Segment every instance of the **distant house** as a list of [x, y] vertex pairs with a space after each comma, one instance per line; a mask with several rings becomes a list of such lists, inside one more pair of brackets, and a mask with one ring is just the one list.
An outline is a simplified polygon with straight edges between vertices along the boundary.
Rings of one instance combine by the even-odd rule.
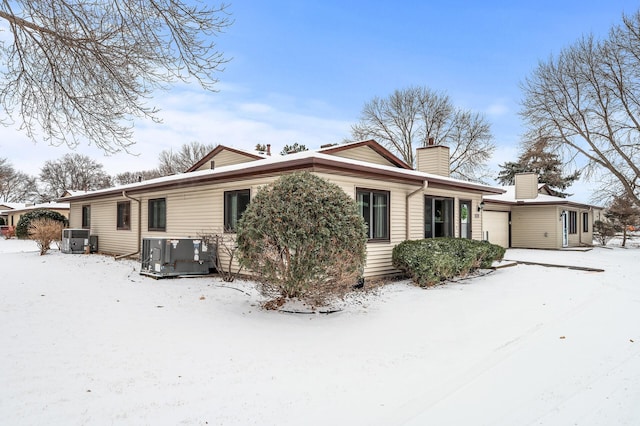
[[505, 193], [496, 195], [488, 195], [483, 198], [483, 238], [491, 242], [505, 247], [524, 248], [557, 249], [569, 247], [590, 246], [593, 242], [593, 229], [594, 215], [599, 213], [600, 207], [574, 202], [569, 198], [555, 197], [556, 192], [544, 184], [539, 184], [537, 173], [523, 173], [516, 175], [515, 185], [503, 187]]
[[0, 214], [6, 217], [6, 223], [10, 226], [16, 226], [23, 215], [31, 211], [39, 209], [44, 209], [54, 211], [60, 213], [68, 219], [69, 217], [69, 203], [63, 203], [49, 202], [51, 203], [46, 203], [31, 205], [22, 204], [18, 207], [8, 210], [0, 211]]
[[418, 171], [412, 168], [373, 140], [368, 140], [279, 156], [260, 155], [222, 146], [217, 147], [185, 173], [65, 197], [64, 201], [70, 203], [70, 228], [90, 228], [92, 234], [99, 237], [101, 251], [121, 255], [139, 256], [143, 237], [181, 238], [233, 229], [244, 210], [261, 187], [272, 182], [282, 175], [297, 171], [308, 171], [335, 183], [356, 201], [368, 227], [367, 262], [363, 275], [370, 277], [395, 273], [391, 260], [392, 247], [404, 240], [443, 236], [482, 239], [481, 212], [478, 208], [483, 196], [501, 194], [503, 190], [481, 184], [449, 178], [449, 152], [447, 147], [431, 146], [417, 150]]
[[9, 217], [9, 212], [15, 209], [24, 207], [27, 204], [23, 203], [18, 203], [0, 202], [0, 218], [2, 218], [3, 219], [5, 224], [9, 225], [10, 224]]

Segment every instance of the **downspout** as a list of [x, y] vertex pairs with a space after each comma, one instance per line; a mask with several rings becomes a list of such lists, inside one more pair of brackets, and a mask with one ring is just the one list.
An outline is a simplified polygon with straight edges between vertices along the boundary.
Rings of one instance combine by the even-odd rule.
[[420, 188], [410, 193], [406, 196], [406, 208], [405, 212], [406, 216], [405, 218], [406, 228], [406, 240], [409, 240], [410, 234], [410, 224], [409, 219], [410, 221], [409, 208], [409, 202], [410, 198], [414, 196], [416, 194], [422, 192], [424, 192], [428, 186], [428, 182], [429, 181], [425, 180], [423, 182], [423, 186]]
[[116, 260], [132, 256], [140, 253], [141, 239], [141, 201], [126, 194], [125, 190], [122, 191], [122, 196], [130, 200], [135, 201], [138, 205], [138, 215], [137, 238], [137, 250], [134, 252], [121, 255], [115, 257]]

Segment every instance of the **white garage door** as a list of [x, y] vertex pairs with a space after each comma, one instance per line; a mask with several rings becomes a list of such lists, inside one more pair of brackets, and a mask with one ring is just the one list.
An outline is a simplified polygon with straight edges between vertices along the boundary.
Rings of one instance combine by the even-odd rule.
[[509, 246], [509, 233], [508, 212], [484, 211], [482, 212], [483, 228], [483, 238], [487, 238], [489, 242], [508, 248]]

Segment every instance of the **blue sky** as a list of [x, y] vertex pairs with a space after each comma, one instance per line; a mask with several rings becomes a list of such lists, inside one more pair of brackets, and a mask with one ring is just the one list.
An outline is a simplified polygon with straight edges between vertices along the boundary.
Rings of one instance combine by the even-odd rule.
[[[271, 143], [276, 153], [286, 144], [297, 142], [313, 149], [324, 143], [339, 142], [349, 135], [350, 126], [357, 122], [363, 104], [376, 96], [385, 97], [397, 89], [418, 85], [447, 93], [456, 106], [483, 113], [490, 123], [498, 149], [490, 165], [497, 171], [497, 164], [516, 158], [523, 128], [518, 113], [521, 94], [519, 83], [533, 71], [540, 60], [545, 60], [586, 33], [604, 37], [612, 25], [620, 22], [622, 13], [635, 13], [640, 6], [636, 1], [543, 1], [529, 2], [495, 1], [474, 2], [468, 1], [433, 2], [427, 1], [328, 1], [308, 2], [299, 1], [237, 1], [228, 6], [235, 23], [217, 38], [218, 46], [231, 60], [221, 74], [217, 93], [206, 92], [193, 85], [180, 85], [169, 92], [160, 92], [153, 101], [161, 108], [162, 125], [146, 122], [136, 122], [136, 156], [122, 153], [107, 157], [93, 147], [81, 147], [75, 151], [94, 157], [112, 174], [155, 167], [159, 151], [194, 141], [251, 149], [258, 143]], [[41, 143], [34, 145], [14, 128], [0, 128], [0, 151], [18, 169], [36, 175], [44, 161], [58, 158], [71, 151], [64, 147], [53, 148]], [[588, 201], [591, 184], [578, 184], [573, 190], [580, 201]]]

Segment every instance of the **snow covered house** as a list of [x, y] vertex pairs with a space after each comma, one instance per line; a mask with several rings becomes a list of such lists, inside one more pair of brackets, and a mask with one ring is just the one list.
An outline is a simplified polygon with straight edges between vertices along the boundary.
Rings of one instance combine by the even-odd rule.
[[64, 201], [70, 203], [70, 228], [88, 228], [99, 237], [101, 252], [121, 255], [138, 256], [141, 249], [141, 239], [147, 237], [182, 238], [232, 229], [251, 199], [262, 186], [287, 173], [306, 170], [335, 183], [356, 200], [368, 226], [367, 262], [364, 273], [366, 278], [394, 273], [391, 257], [393, 247], [403, 240], [445, 236], [482, 239], [480, 203], [484, 195], [501, 194], [503, 190], [481, 184], [448, 178], [448, 148], [437, 146], [417, 149], [418, 171], [412, 168], [373, 140], [326, 146], [317, 150], [300, 152], [282, 156], [258, 155], [220, 145], [185, 173], [65, 197]]
[[0, 216], [3, 220], [4, 221], [0, 221], [0, 223], [9, 224], [9, 212], [17, 208], [21, 208], [26, 206], [26, 204], [24, 203], [4, 202], [0, 202]]
[[594, 214], [598, 214], [600, 207], [574, 202], [569, 199], [555, 196], [555, 192], [545, 184], [539, 184], [537, 173], [522, 173], [515, 176], [515, 185], [504, 187], [505, 193], [484, 196], [482, 208], [483, 239], [505, 247], [551, 249], [559, 249], [568, 247], [591, 246], [593, 242], [593, 232]]
[[31, 211], [41, 209], [54, 211], [59, 213], [68, 218], [69, 216], [69, 203], [48, 202], [50, 203], [32, 204], [31, 205], [25, 204], [15, 205], [11, 210], [5, 210], [0, 212], [5, 219], [6, 224], [10, 226], [16, 226], [23, 215]]

